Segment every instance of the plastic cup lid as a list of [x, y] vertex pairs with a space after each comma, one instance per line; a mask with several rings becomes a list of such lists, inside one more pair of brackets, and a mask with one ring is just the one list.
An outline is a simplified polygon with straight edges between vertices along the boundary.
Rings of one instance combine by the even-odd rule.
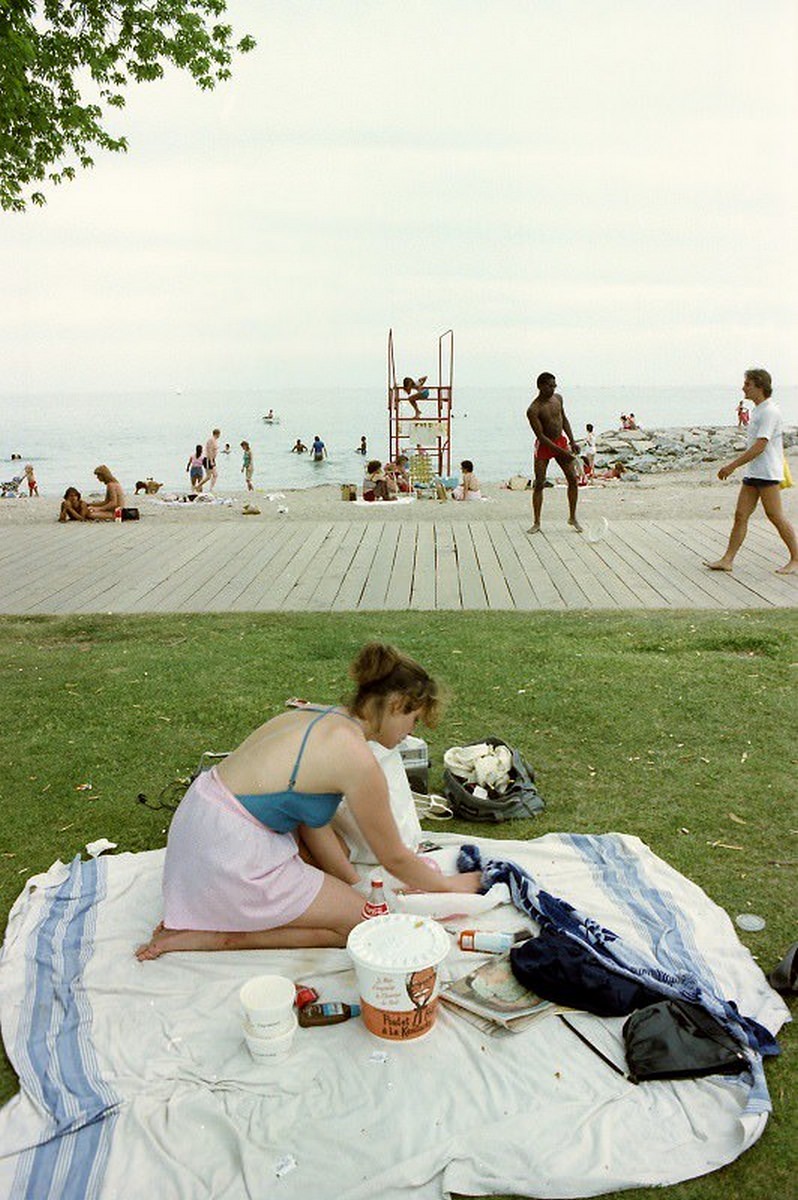
[[737, 926], [746, 931], [760, 931], [765, 928], [766, 923], [764, 918], [758, 915], [750, 913], [741, 913], [735, 918]]

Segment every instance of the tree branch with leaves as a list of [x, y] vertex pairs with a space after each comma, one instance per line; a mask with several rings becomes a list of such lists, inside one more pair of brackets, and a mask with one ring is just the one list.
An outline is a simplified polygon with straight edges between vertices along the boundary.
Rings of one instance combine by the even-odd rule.
[[248, 35], [235, 42], [232, 27], [225, 22], [226, 0], [116, 0], [0, 0], [0, 208], [23, 212], [29, 203], [45, 204], [42, 187], [74, 179], [77, 168], [91, 168], [96, 149], [123, 153], [128, 147], [125, 136], [113, 136], [106, 127], [105, 110], [124, 107], [127, 84], [161, 79], [170, 65], [189, 73], [199, 88], [210, 89], [230, 77], [233, 54], [250, 52], [256, 44]]

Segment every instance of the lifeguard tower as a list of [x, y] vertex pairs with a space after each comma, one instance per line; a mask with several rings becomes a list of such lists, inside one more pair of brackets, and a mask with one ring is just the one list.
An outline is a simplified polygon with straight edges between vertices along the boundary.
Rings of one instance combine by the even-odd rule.
[[422, 390], [427, 396], [417, 395], [416, 402], [421, 416], [416, 418], [413, 406], [396, 373], [393, 332], [390, 328], [388, 335], [388, 399], [390, 456], [394, 462], [400, 454], [406, 454], [413, 465], [414, 460], [428, 461], [430, 475], [449, 476], [451, 467], [451, 421], [453, 394], [454, 333], [449, 329], [438, 338], [438, 363], [437, 386], [425, 381]]

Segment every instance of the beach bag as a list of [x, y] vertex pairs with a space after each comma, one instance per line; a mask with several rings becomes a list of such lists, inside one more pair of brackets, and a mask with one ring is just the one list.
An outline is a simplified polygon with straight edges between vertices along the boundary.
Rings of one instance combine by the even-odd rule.
[[341, 499], [345, 501], [355, 501], [357, 497], [357, 488], [355, 484], [351, 483], [345, 483], [341, 485]]
[[140, 520], [140, 510], [135, 507], [123, 507], [121, 510], [121, 517], [122, 521]]
[[630, 978], [614, 969], [609, 961], [599, 957], [581, 943], [565, 937], [559, 931], [546, 928], [539, 935], [511, 948], [510, 953], [511, 970], [519, 983], [542, 998], [563, 1006], [588, 1012], [603, 1017], [625, 1016], [656, 1001], [660, 997], [641, 981]]
[[747, 1069], [748, 1061], [740, 1043], [710, 1014], [701, 1006], [677, 999], [662, 999], [654, 1004], [634, 1012], [625, 1023], [622, 1029], [630, 1081], [635, 1083], [651, 1080], [694, 1078], [715, 1074], [736, 1075]]
[[530, 486], [530, 481], [527, 477], [520, 475], [513, 475], [508, 481], [507, 486], [509, 490], [525, 490]]
[[510, 784], [502, 794], [490, 787], [477, 787], [455, 774], [447, 766], [444, 771], [444, 793], [450, 803], [455, 816], [463, 819], [496, 823], [513, 818], [534, 816], [545, 807], [544, 800], [537, 791], [533, 769], [517, 750], [510, 747], [503, 740], [493, 737], [487, 737], [468, 745], [487, 744], [494, 747], [506, 747], [511, 753]]
[[783, 461], [783, 476], [779, 486], [783, 489], [787, 489], [793, 487], [793, 481], [787, 457], [785, 454]]

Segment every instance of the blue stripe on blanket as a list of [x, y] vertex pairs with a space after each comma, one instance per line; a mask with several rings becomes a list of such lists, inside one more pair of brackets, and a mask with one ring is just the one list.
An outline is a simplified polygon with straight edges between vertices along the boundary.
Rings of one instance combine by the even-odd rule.
[[106, 879], [105, 865], [100, 859], [83, 863], [77, 855], [69, 867], [69, 874], [45, 905], [43, 915], [27, 944], [26, 1007], [20, 1016], [15, 1051], [21, 1086], [49, 1118], [43, 1142], [20, 1159], [12, 1194], [18, 1200], [90, 1200], [98, 1195], [110, 1146], [116, 1109], [120, 1102], [99, 1074], [91, 1034], [91, 1008], [83, 986], [82, 973], [92, 953], [96, 921], [96, 905], [105, 897]]
[[[661, 995], [677, 997], [700, 1004], [716, 1017], [733, 1036], [744, 1037], [749, 1047], [748, 1095], [744, 1112], [754, 1114], [769, 1112], [771, 1107], [761, 1056], [779, 1053], [778, 1045], [770, 1032], [751, 1018], [740, 1014], [733, 1002], [724, 999], [711, 971], [698, 953], [689, 917], [667, 896], [655, 889], [640, 869], [640, 860], [629, 852], [624, 840], [616, 835], [558, 835], [563, 844], [573, 846], [600, 880], [617, 908], [628, 912], [648, 949], [643, 952], [564, 900], [542, 889], [528, 872], [512, 861], [490, 860], [483, 862], [479, 848], [473, 845], [462, 845], [457, 865], [460, 872], [482, 868], [482, 890], [486, 890], [496, 882], [507, 883], [514, 905], [537, 922], [582, 946], [620, 975], [641, 981]], [[659, 937], [664, 929], [675, 929], [670, 948], [665, 951]]]
[[[675, 902], [673, 896], [654, 887], [645, 872], [643, 860], [631, 853], [623, 838], [612, 835], [587, 835], [567, 834], [562, 837], [571, 843], [589, 864], [609, 895], [618, 898], [649, 945], [658, 964], [678, 979], [689, 963], [689, 974], [696, 983], [702, 1000], [706, 1002], [708, 996], [723, 997], [723, 988], [696, 943], [695, 928], [689, 914]], [[753, 1114], [771, 1111], [771, 1104], [761, 1060], [757, 1055], [750, 1064], [753, 1080], [745, 1111]], [[738, 1086], [738, 1080], [718, 1078], [718, 1083], [725, 1083], [731, 1087]]]

